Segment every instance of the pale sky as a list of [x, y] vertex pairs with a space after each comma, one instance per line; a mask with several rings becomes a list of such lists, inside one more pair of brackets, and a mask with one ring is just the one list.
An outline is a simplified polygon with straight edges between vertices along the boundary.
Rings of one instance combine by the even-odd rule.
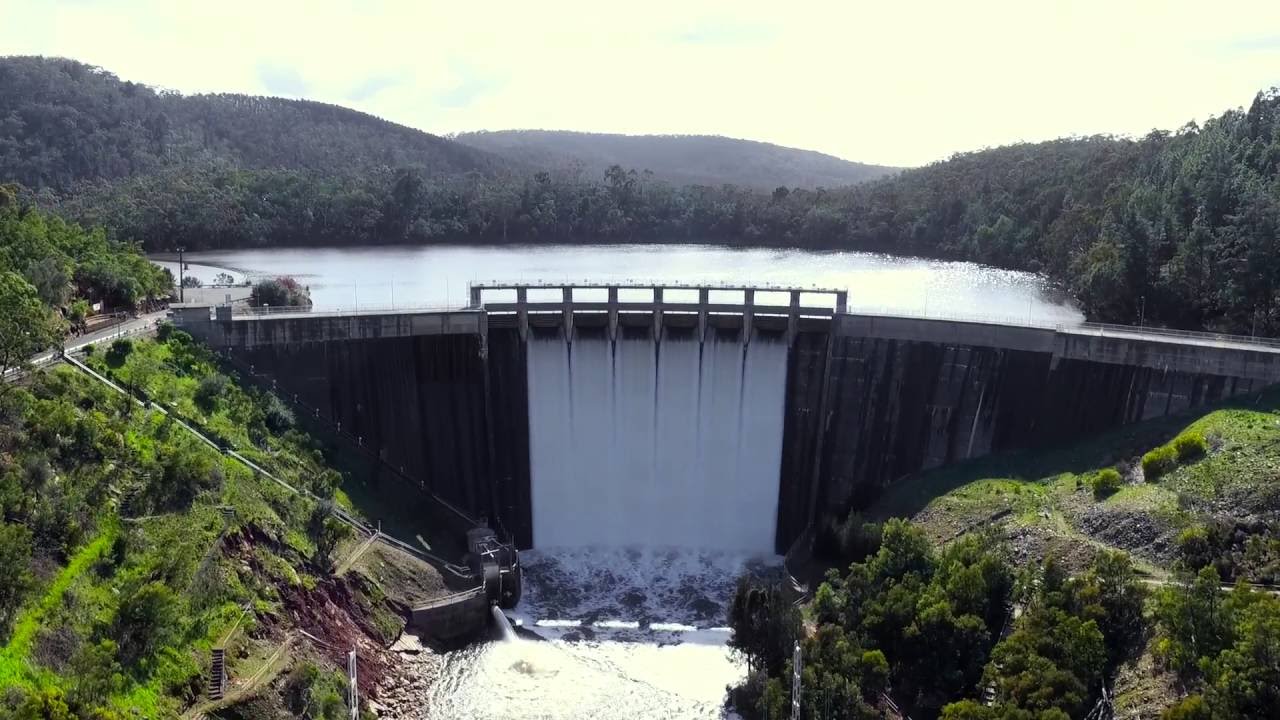
[[555, 0], [512, 2], [473, 0], [216, 0], [0, 0], [0, 54], [64, 55], [105, 68], [126, 79], [185, 92], [234, 92], [301, 97], [344, 105], [434, 133], [482, 129], [536, 128], [631, 133], [719, 134], [818, 150], [855, 161], [915, 166], [985, 146], [1092, 133], [1142, 134], [1153, 128], [1171, 129], [1249, 103], [1258, 90], [1280, 84], [1280, 0], [1008, 2], [762, 2]]

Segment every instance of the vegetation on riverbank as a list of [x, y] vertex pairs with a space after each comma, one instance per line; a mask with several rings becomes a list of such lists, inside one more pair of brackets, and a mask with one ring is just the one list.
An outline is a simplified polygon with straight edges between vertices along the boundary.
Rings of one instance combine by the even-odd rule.
[[[1083, 716], [1100, 698], [1105, 678], [1142, 641], [1144, 589], [1127, 557], [1120, 553], [1101, 553], [1084, 573], [1070, 579], [1062, 566], [1052, 559], [1015, 570], [1006, 545], [994, 533], [968, 534], [936, 551], [921, 528], [899, 519], [884, 523], [878, 548], [843, 572], [831, 569], [804, 611], [804, 626], [789, 603], [760, 604], [753, 599], [769, 591], [743, 583], [734, 601], [732, 646], [744, 654], [756, 672], [730, 698], [736, 709], [748, 718], [783, 718], [790, 703], [789, 642], [758, 643], [757, 638], [781, 635], [800, 641], [804, 658], [802, 716], [817, 718], [874, 718], [895, 704], [915, 717], [1053, 719]], [[738, 608], [764, 608], [754, 613]]]
[[[1023, 610], [1007, 638], [979, 648], [980, 679], [954, 689], [949, 697], [922, 702], [909, 669], [897, 666], [889, 649], [888, 694], [915, 717], [941, 716], [952, 720], [1081, 717], [1099, 697], [1104, 684], [1118, 711], [1148, 715], [1165, 711], [1167, 718], [1268, 718], [1280, 679], [1280, 598], [1264, 589], [1280, 580], [1280, 481], [1280, 389], [1232, 400], [1194, 416], [1169, 417], [1121, 428], [1071, 446], [997, 456], [927, 472], [890, 486], [874, 504], [826, 527], [817, 547], [834, 567], [806, 610], [808, 637], [832, 614], [825, 609], [867, 562], [899, 554], [886, 538], [892, 526], [900, 534], [903, 516], [943, 559], [952, 548], [983, 537], [982, 548], [1023, 571], [1009, 596]], [[894, 582], [903, 622], [910, 626], [947, 593], [910, 592], [909, 582]], [[1170, 458], [1155, 475], [1144, 472], [1144, 456], [1165, 447]], [[766, 704], [786, 695], [785, 675], [769, 696], [766, 683], [756, 680]], [[926, 652], [937, 658], [945, 644], [935, 639]], [[1228, 592], [1230, 583], [1262, 583], [1260, 591], [1243, 584]], [[862, 688], [865, 704], [874, 705], [874, 693]], [[885, 647], [862, 639], [864, 650]]]
[[[236, 669], [291, 643], [292, 616], [310, 616], [343, 597], [346, 604], [327, 611], [327, 631], [363, 638], [362, 624], [398, 635], [397, 613], [383, 607], [380, 592], [361, 578], [331, 579], [332, 554], [339, 538], [324, 503], [332, 502], [339, 478], [309, 438], [294, 429], [292, 415], [271, 395], [243, 390], [233, 379], [219, 373], [208, 352], [183, 333], [165, 329], [162, 341], [124, 340], [90, 351], [88, 364], [129, 390], [131, 398], [66, 365], [34, 374], [30, 382], [0, 396], [0, 687], [0, 715], [33, 718], [169, 717], [194, 704], [204, 693], [211, 647], [228, 646], [228, 660]], [[291, 675], [281, 688], [315, 700], [311, 717], [335, 717], [327, 671]], [[277, 476], [322, 498], [321, 503], [291, 492], [245, 467], [176, 425], [176, 415]]]
[[[1280, 528], [1274, 510], [1280, 503], [1280, 391], [1274, 389], [1226, 402], [1194, 416], [1174, 416], [1123, 427], [1070, 446], [995, 456], [924, 473], [888, 487], [881, 497], [857, 516], [867, 521], [906, 516], [921, 526], [935, 542], [943, 542], [974, 529], [996, 525], [1012, 536], [1018, 557], [1040, 557], [1057, 551], [1073, 570], [1087, 565], [1097, 550], [1111, 547], [1135, 554], [1135, 561], [1154, 577], [1165, 577], [1179, 559], [1192, 563], [1194, 569], [1213, 564], [1229, 583], [1239, 578], [1268, 584], [1280, 578]], [[1170, 448], [1171, 464], [1154, 477], [1145, 471], [1143, 457], [1162, 447]], [[1115, 492], [1095, 492], [1100, 476], [1119, 474], [1120, 486]]]

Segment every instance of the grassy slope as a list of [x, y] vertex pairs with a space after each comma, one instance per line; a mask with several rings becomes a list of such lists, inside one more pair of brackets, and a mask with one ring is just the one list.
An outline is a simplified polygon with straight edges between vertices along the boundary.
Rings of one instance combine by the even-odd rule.
[[[110, 499], [92, 520], [93, 531], [57, 570], [29, 594], [0, 649], [0, 687], [73, 689], [76, 681], [68, 658], [48, 649], [50, 637], [70, 637], [78, 647], [104, 636], [122, 596], [139, 583], [160, 579], [178, 595], [178, 621], [170, 641], [140, 666], [126, 671], [106, 704], [131, 716], [167, 717], [191, 701], [193, 690], [199, 688], [209, 649], [241, 621], [245, 606], [253, 610], [248, 625], [281, 609], [278, 587], [315, 586], [314, 568], [306, 561], [315, 549], [303, 528], [311, 505], [205, 446], [155, 412], [129, 406], [122, 398], [70, 367], [59, 367], [37, 382], [40, 395], [74, 406], [77, 416], [99, 415], [108, 434], [121, 438], [120, 452], [102, 461], [110, 465], [103, 474], [111, 477]], [[123, 383], [145, 387], [152, 397], [217, 430], [240, 447], [255, 447], [254, 455], [270, 470], [303, 485], [323, 468], [317, 455], [296, 438], [268, 432], [252, 444], [243, 414], [253, 406], [250, 397], [232, 385], [209, 414], [200, 411], [193, 400], [199, 377], [212, 371], [212, 365], [201, 359], [174, 364], [172, 344], [141, 341], [123, 363], [109, 363], [99, 354], [91, 362]], [[132, 489], [148, 481], [139, 471], [177, 448], [205, 456], [222, 476], [218, 487], [201, 493], [186, 507], [147, 510], [142, 517], [131, 517], [123, 507]], [[253, 549], [254, 568], [230, 551], [226, 539], [247, 533], [268, 538], [270, 546]], [[118, 535], [125, 536], [127, 549], [121, 562], [105, 561]], [[82, 467], [58, 480], [71, 485]], [[225, 519], [221, 507], [235, 507], [234, 519]]]
[[[1280, 504], [1280, 389], [1275, 389], [1190, 415], [1154, 420], [1113, 431], [1081, 443], [1041, 452], [1023, 452], [984, 459], [923, 473], [892, 487], [865, 513], [872, 518], [907, 517], [922, 525], [936, 542], [945, 542], [983, 525], [1003, 525], [1018, 562], [1037, 562], [1051, 553], [1076, 568], [1083, 567], [1100, 547], [1129, 551], [1139, 571], [1158, 581], [1168, 578], [1176, 557], [1175, 538], [1185, 528], [1211, 520], [1276, 519]], [[1160, 669], [1149, 646], [1121, 666], [1113, 680], [1117, 711], [1124, 717], [1154, 717], [1181, 695], [1173, 675]], [[1182, 466], [1154, 483], [1144, 482], [1136, 468], [1142, 453], [1167, 442], [1184, 430], [1199, 430], [1209, 439], [1212, 450], [1205, 458]], [[1126, 480], [1120, 492], [1096, 500], [1087, 481], [1101, 468], [1119, 466]]]
[[[1136, 554], [1152, 573], [1163, 573], [1172, 561], [1172, 539], [1179, 530], [1209, 518], [1242, 518], [1274, 514], [1280, 482], [1280, 389], [1239, 399], [1195, 415], [1159, 419], [1115, 430], [1075, 445], [1037, 452], [1022, 452], [982, 459], [923, 473], [891, 487], [866, 513], [873, 518], [908, 517], [923, 525], [934, 539], [943, 542], [978, 526], [999, 522], [1015, 535], [1037, 536], [1049, 544], [1080, 553], [1092, 545], [1113, 546]], [[1167, 442], [1183, 430], [1200, 430], [1213, 447], [1207, 457], [1181, 467], [1154, 483], [1144, 482], [1135, 467], [1142, 453]], [[1119, 466], [1126, 479], [1121, 491], [1103, 500], [1095, 499], [1087, 482], [1100, 468]]]

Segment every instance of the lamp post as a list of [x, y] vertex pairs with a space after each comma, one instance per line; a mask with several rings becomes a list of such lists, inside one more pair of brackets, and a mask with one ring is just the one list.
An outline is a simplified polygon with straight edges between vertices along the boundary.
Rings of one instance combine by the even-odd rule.
[[179, 277], [180, 299], [180, 303], [185, 303], [185, 282], [184, 273], [185, 265], [183, 259], [184, 247], [180, 246], [176, 249], [179, 255]]

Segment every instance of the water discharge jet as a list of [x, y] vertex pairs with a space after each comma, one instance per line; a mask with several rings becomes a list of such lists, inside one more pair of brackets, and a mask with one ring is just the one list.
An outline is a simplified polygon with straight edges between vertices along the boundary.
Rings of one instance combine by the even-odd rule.
[[501, 609], [496, 604], [491, 607], [491, 613], [499, 630], [501, 640], [505, 642], [515, 642], [519, 640], [518, 636], [515, 632], [508, 619]]

